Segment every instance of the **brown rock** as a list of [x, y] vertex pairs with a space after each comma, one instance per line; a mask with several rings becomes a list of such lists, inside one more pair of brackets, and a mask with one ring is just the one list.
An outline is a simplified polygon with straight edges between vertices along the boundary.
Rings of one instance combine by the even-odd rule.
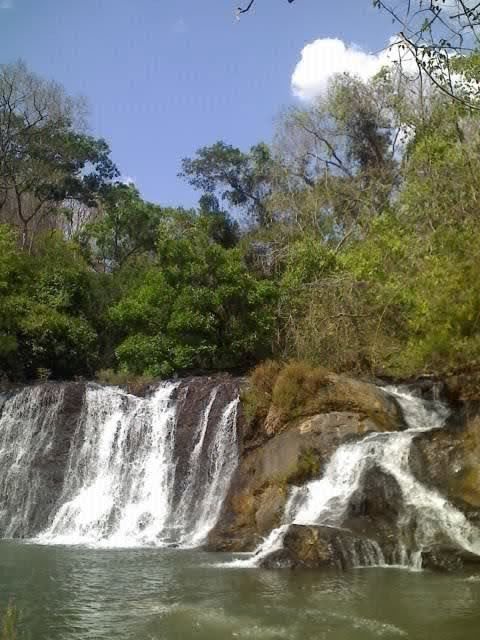
[[472, 413], [465, 409], [462, 419], [457, 415], [454, 421], [445, 429], [421, 433], [414, 439], [410, 454], [410, 467], [415, 476], [423, 483], [432, 488], [436, 489], [446, 496], [449, 500], [473, 519], [480, 519], [480, 413]]
[[275, 551], [264, 559], [260, 565], [264, 568], [286, 568], [335, 569], [343, 571], [353, 567], [369, 563], [375, 553], [372, 541], [356, 536], [347, 530], [330, 527], [318, 526], [291, 525], [284, 538], [283, 549]]
[[312, 397], [304, 398], [303, 414], [284, 424], [285, 413], [276, 407], [271, 407], [265, 423], [265, 429], [271, 437], [250, 448], [246, 448], [234, 479], [218, 525], [210, 534], [208, 548], [237, 551], [252, 550], [261, 538], [272, 528], [280, 523], [290, 485], [300, 485], [320, 475], [337, 447], [349, 439], [362, 437], [368, 432], [404, 429], [405, 425], [402, 413], [395, 399], [374, 385], [331, 374], [325, 374]]

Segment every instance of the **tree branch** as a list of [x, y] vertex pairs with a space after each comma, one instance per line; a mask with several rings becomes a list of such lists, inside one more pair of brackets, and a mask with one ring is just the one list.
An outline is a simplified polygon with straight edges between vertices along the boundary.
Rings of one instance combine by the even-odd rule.
[[[241, 14], [249, 12], [250, 10], [253, 6], [256, 0], [250, 0], [249, 4], [245, 7], [244, 8], [240, 7], [237, 8], [237, 16], [240, 16]], [[294, 0], [286, 0], [290, 3], [294, 2]]]

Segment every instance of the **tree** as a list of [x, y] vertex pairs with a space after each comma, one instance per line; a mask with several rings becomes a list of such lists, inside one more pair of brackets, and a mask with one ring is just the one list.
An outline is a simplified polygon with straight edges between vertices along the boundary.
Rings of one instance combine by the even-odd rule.
[[388, 13], [399, 27], [398, 42], [415, 60], [421, 73], [425, 73], [436, 87], [456, 101], [463, 103], [474, 109], [480, 109], [478, 102], [478, 84], [465, 83], [456, 71], [456, 63], [458, 59], [477, 50], [480, 44], [480, 4], [475, 0], [404, 0], [400, 3], [389, 0], [373, 0], [374, 6]]
[[342, 242], [345, 235], [368, 223], [369, 219], [380, 212], [387, 206], [397, 179], [398, 166], [397, 147], [401, 126], [395, 116], [388, 86], [381, 77], [367, 84], [346, 74], [336, 77], [330, 84], [328, 93], [307, 107], [291, 107], [279, 123], [275, 145], [275, 158], [278, 178], [269, 205], [274, 208], [271, 217], [288, 221], [304, 233], [317, 233], [335, 243]]
[[202, 191], [207, 194], [219, 194], [220, 198], [232, 206], [241, 208], [253, 221], [265, 226], [268, 222], [266, 203], [270, 193], [271, 184], [270, 179], [273, 163], [268, 146], [262, 143], [252, 147], [247, 154], [236, 148], [221, 141], [211, 146], [198, 149], [195, 159], [185, 158], [182, 162], [182, 170], [179, 176], [187, 180], [193, 187]]
[[271, 283], [254, 278], [248, 271], [238, 249], [227, 249], [212, 240], [191, 213], [177, 210], [165, 218], [159, 228], [158, 257], [156, 262], [137, 274], [137, 286], [130, 286], [123, 297], [111, 310], [112, 323], [123, 336], [116, 350], [118, 361], [122, 369], [135, 374], [167, 376], [176, 371], [242, 368], [249, 366], [259, 358], [269, 354], [274, 322], [275, 287]]
[[106, 141], [87, 135], [83, 130], [83, 113], [81, 101], [70, 98], [58, 84], [44, 80], [29, 71], [23, 63], [0, 66], [0, 214], [5, 222], [16, 224], [21, 230], [23, 247], [31, 250], [34, 234], [48, 218], [55, 216], [65, 199], [73, 199], [92, 206], [101, 190], [119, 173], [110, 158], [110, 151]]
[[[237, 15], [238, 17], [242, 14], [249, 12], [252, 8], [255, 3], [256, 0], [250, 0], [248, 4], [244, 7], [238, 7], [237, 11]], [[294, 0], [287, 0], [289, 4], [294, 2]]]
[[[478, 87], [476, 83], [467, 85], [459, 78], [455, 68], [455, 59], [459, 56], [469, 55], [480, 47], [480, 3], [476, 0], [371, 0], [373, 6], [387, 13], [399, 27], [398, 37], [395, 43], [406, 56], [414, 59], [418, 66], [419, 74], [426, 73], [432, 84], [455, 100], [463, 103], [474, 109], [480, 109], [478, 102]], [[255, 0], [251, 0], [246, 6], [237, 8], [237, 16], [250, 11], [255, 4]], [[295, 0], [288, 0], [289, 4]]]
[[227, 212], [221, 209], [218, 199], [211, 194], [204, 194], [199, 200], [198, 224], [213, 241], [227, 249], [232, 248], [238, 243], [240, 235], [240, 231], [238, 223], [230, 218]]
[[14, 378], [36, 378], [41, 371], [55, 378], [68, 378], [77, 375], [92, 375], [95, 370], [98, 356], [98, 337], [95, 327], [101, 314], [102, 295], [97, 295], [93, 274], [81, 257], [79, 248], [70, 243], [66, 243], [58, 233], [43, 235], [38, 238], [35, 256], [17, 249], [17, 239], [12, 229], [5, 225], [0, 226], [0, 371]]
[[87, 253], [96, 265], [101, 264], [104, 271], [110, 271], [122, 267], [127, 260], [143, 252], [153, 252], [156, 246], [158, 226], [163, 214], [160, 206], [144, 201], [140, 196], [139, 192], [134, 186], [118, 183], [105, 191], [98, 206], [98, 216], [94, 222], [86, 225], [80, 233], [80, 239]]

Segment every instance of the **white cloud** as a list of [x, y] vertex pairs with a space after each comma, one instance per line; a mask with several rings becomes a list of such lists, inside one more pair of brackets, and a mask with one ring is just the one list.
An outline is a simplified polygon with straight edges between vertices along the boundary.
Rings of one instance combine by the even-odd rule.
[[13, 0], [0, 0], [0, 9], [9, 9], [13, 8]]
[[[303, 100], [310, 100], [324, 93], [328, 86], [329, 81], [334, 75], [347, 72], [362, 79], [367, 80], [376, 74], [383, 66], [390, 65], [399, 60], [400, 52], [398, 46], [398, 38], [392, 38], [386, 49], [378, 53], [367, 53], [357, 46], [345, 44], [342, 40], [334, 38], [323, 38], [306, 45], [301, 53], [301, 60], [297, 65], [292, 76], [291, 83], [293, 94]], [[411, 67], [413, 59], [408, 60], [403, 53], [401, 57], [403, 66], [407, 65]]]
[[128, 186], [135, 186], [136, 184], [136, 180], [135, 178], [128, 175], [121, 175], [117, 181]]
[[184, 34], [188, 32], [188, 26], [184, 18], [181, 17], [172, 25], [172, 29], [173, 33], [178, 34]]

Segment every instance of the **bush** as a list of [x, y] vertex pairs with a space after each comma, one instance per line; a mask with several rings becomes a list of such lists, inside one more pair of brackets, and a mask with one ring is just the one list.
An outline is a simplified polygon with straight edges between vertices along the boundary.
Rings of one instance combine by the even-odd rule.
[[140, 376], [124, 371], [115, 371], [112, 369], [101, 369], [96, 374], [96, 381], [101, 384], [116, 386], [126, 388], [129, 393], [135, 394], [139, 392], [147, 386], [155, 381], [154, 377], [146, 376]]
[[302, 485], [320, 475], [321, 463], [319, 458], [314, 449], [307, 449], [301, 454], [296, 467], [289, 472], [286, 478], [286, 483], [289, 485]]
[[303, 362], [290, 362], [282, 369], [277, 378], [273, 389], [272, 400], [273, 405], [284, 414], [286, 418], [291, 419], [303, 413], [305, 409], [321, 388], [328, 384], [328, 372], [322, 368], [313, 366]]
[[282, 367], [281, 362], [270, 360], [258, 365], [250, 374], [248, 384], [242, 395], [243, 405], [247, 420], [251, 421], [255, 418], [265, 418], [271, 405], [274, 386]]
[[18, 611], [11, 601], [3, 613], [0, 610], [0, 640], [17, 640], [18, 636]]
[[248, 421], [253, 424], [265, 420], [270, 409], [274, 408], [276, 415], [286, 422], [303, 415], [309, 415], [319, 411], [323, 403], [327, 401], [326, 397], [320, 393], [329, 383], [329, 375], [326, 369], [319, 367], [315, 367], [307, 363], [293, 361], [286, 364], [276, 361], [269, 360], [257, 366], [251, 373], [242, 397], [244, 409]]

